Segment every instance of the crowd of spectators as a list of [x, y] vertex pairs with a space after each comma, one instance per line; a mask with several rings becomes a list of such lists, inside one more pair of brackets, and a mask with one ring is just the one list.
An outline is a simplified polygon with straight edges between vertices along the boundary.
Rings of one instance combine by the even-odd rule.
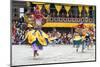
[[12, 40], [12, 44], [18, 44], [24, 39], [26, 30], [27, 27], [25, 21], [24, 23], [24, 18], [22, 17], [17, 20], [19, 21], [13, 20], [12, 23], [12, 34], [11, 32]]
[[56, 30], [52, 30], [54, 31], [50, 31], [46, 34], [48, 34], [50, 38], [54, 38], [55, 39], [51, 42], [54, 44], [71, 44], [71, 40], [73, 36], [72, 35], [70, 32], [60, 32]]
[[[24, 21], [23, 17], [21, 17], [21, 19], [20, 17], [18, 21], [14, 20], [13, 19], [12, 26], [12, 34], [11, 32], [12, 36], [11, 34], [12, 38], [11, 37], [12, 40], [12, 44], [22, 44], [20, 43], [24, 40], [26, 31], [27, 31], [27, 27], [25, 22]], [[54, 29], [51, 31], [47, 32], [47, 34], [48, 34], [50, 38], [55, 38], [55, 41], [54, 39], [52, 43], [57, 44], [71, 44], [70, 40], [72, 39], [72, 34], [69, 32], [61, 32], [55, 29]], [[25, 44], [27, 44], [27, 42], [22, 43]]]

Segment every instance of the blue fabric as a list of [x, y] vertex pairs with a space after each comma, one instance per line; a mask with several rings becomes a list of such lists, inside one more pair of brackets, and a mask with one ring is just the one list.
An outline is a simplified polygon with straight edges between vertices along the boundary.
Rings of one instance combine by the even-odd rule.
[[45, 38], [46, 40], [47, 45], [49, 42], [47, 38]]
[[[43, 49], [43, 47], [39, 42], [37, 38], [36, 39], [32, 44], [33, 47], [35, 43], [36, 45], [39, 49]], [[42, 33], [42, 31], [41, 30], [35, 30], [35, 32], [31, 34], [35, 35], [33, 34], [37, 31], [40, 31], [38, 32], [42, 35], [41, 36], [43, 36]], [[49, 42], [47, 38], [46, 38], [45, 38], [47, 45]]]
[[85, 40], [85, 44], [88, 46], [90, 44], [90, 40]]
[[39, 42], [37, 38], [36, 37], [36, 41], [33, 42], [32, 45], [36, 44], [36, 45], [39, 49], [43, 49], [43, 47]]
[[39, 29], [39, 31], [42, 37], [42, 33]]
[[74, 45], [80, 45], [81, 44], [81, 40], [75, 40], [73, 41]]

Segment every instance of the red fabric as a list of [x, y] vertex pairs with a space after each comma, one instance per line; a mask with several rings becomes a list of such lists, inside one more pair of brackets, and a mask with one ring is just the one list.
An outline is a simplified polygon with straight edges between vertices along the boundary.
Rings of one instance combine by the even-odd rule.
[[36, 17], [34, 18], [38, 19], [43, 18], [42, 15], [39, 14], [34, 16]]
[[15, 24], [12, 29], [12, 34], [15, 38], [16, 30]]
[[78, 28], [84, 28], [84, 24], [80, 24], [79, 23]]
[[43, 18], [43, 17], [42, 13], [38, 10], [36, 9], [34, 13], [35, 18], [38, 19]]

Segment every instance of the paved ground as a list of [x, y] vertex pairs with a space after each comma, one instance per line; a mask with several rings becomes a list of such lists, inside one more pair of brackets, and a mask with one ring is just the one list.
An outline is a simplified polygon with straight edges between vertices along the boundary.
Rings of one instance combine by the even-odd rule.
[[89, 49], [85, 49], [85, 52], [83, 53], [81, 52], [81, 48], [80, 46], [79, 51], [78, 54], [75, 50], [77, 49], [75, 48], [71, 45], [56, 45], [54, 46], [50, 45], [46, 47], [43, 47], [45, 48], [41, 51], [39, 51], [40, 55], [37, 57], [33, 59], [32, 50], [33, 49], [29, 46], [25, 45], [13, 45], [12, 48], [12, 65], [22, 65], [37, 64], [52, 63], [65, 62], [69, 62], [82, 61], [86, 61], [95, 60], [95, 46], [94, 46], [88, 50]]

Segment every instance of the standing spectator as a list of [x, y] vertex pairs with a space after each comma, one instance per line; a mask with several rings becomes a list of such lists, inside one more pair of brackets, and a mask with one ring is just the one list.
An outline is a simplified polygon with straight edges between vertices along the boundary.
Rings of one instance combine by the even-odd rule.
[[67, 44], [67, 35], [64, 31], [63, 38], [63, 43], [66, 44]]
[[67, 36], [68, 40], [68, 44], [70, 44], [70, 41], [72, 37], [71, 33], [69, 32]]
[[13, 43], [12, 41], [13, 45], [15, 42], [16, 37], [15, 39], [16, 36], [16, 21], [13, 21], [12, 28], [12, 39]]

